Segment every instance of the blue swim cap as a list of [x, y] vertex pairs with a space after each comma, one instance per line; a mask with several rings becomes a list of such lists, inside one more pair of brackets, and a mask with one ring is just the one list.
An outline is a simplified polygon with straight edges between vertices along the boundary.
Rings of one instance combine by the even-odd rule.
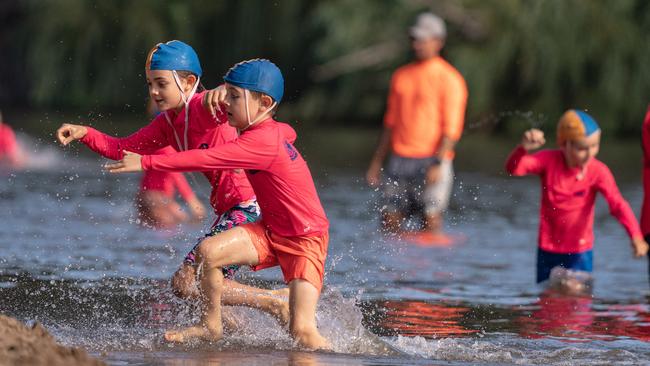
[[268, 60], [264, 59], [253, 59], [238, 63], [229, 70], [224, 77], [224, 81], [232, 85], [246, 89], [266, 94], [273, 98], [275, 102], [279, 104], [283, 96], [284, 90], [284, 80], [280, 69], [274, 64]]
[[202, 71], [198, 57], [192, 47], [183, 42], [177, 40], [173, 40], [168, 42], [158, 44], [150, 51], [145, 65], [146, 69], [155, 70], [167, 70], [188, 71], [193, 73], [198, 76], [202, 76]]

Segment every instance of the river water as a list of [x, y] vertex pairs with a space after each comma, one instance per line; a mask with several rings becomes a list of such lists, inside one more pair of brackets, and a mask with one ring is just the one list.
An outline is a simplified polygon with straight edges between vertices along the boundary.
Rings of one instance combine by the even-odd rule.
[[[233, 364], [442, 365], [542, 364], [625, 365], [650, 364], [650, 315], [647, 259], [634, 260], [623, 228], [610, 216], [602, 198], [597, 203], [594, 285], [592, 296], [570, 296], [547, 290], [534, 282], [539, 186], [538, 180], [459, 170], [445, 228], [462, 239], [448, 246], [424, 247], [380, 235], [374, 191], [365, 187], [360, 169], [330, 167], [314, 169], [317, 186], [331, 223], [331, 237], [324, 289], [317, 316], [320, 329], [334, 343], [335, 353], [305, 352], [297, 348], [285, 331], [270, 316], [245, 308], [229, 308], [240, 326], [216, 344], [168, 345], [160, 337], [165, 329], [190, 324], [198, 319], [195, 305], [175, 299], [166, 282], [188, 250], [211, 222], [159, 232], [142, 228], [135, 221], [132, 201], [138, 186], [138, 175], [109, 175], [101, 172], [102, 159], [42, 145], [25, 170], [1, 175], [0, 184], [0, 312], [29, 322], [40, 321], [64, 344], [80, 346], [112, 365], [164, 364], [169, 365]], [[280, 271], [272, 269], [255, 273], [242, 270], [240, 281], [268, 288], [282, 287]], [[624, 195], [638, 212], [643, 192], [637, 180], [619, 184]], [[209, 189], [197, 174], [198, 190], [205, 201]]]

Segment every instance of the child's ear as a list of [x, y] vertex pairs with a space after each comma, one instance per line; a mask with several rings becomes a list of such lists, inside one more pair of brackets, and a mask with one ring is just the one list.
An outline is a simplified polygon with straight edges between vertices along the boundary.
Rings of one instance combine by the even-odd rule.
[[261, 105], [266, 108], [268, 109], [269, 108], [273, 105], [273, 100], [270, 96], [263, 94], [261, 97]]
[[197, 81], [197, 77], [193, 74], [189, 74], [185, 79], [187, 84], [186, 86], [188, 89], [188, 91], [191, 90], [194, 85]]

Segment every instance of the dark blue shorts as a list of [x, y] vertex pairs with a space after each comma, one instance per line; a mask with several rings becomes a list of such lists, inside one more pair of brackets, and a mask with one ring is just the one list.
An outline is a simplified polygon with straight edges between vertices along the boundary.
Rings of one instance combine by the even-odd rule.
[[563, 254], [548, 252], [538, 248], [537, 265], [537, 283], [539, 283], [549, 279], [550, 273], [553, 268], [557, 266], [572, 270], [576, 270], [588, 272], [592, 272], [593, 268], [593, 251], [591, 250], [585, 252], [573, 254]]

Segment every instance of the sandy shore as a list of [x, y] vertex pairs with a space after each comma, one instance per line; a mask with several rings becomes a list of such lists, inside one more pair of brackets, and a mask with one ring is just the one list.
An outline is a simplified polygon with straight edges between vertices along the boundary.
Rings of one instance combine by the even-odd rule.
[[83, 349], [67, 347], [57, 344], [53, 336], [47, 332], [45, 328], [39, 324], [29, 327], [17, 320], [0, 314], [0, 365], [38, 365], [59, 366], [68, 365], [72, 366], [81, 365], [106, 365], [105, 363], [89, 356]]

